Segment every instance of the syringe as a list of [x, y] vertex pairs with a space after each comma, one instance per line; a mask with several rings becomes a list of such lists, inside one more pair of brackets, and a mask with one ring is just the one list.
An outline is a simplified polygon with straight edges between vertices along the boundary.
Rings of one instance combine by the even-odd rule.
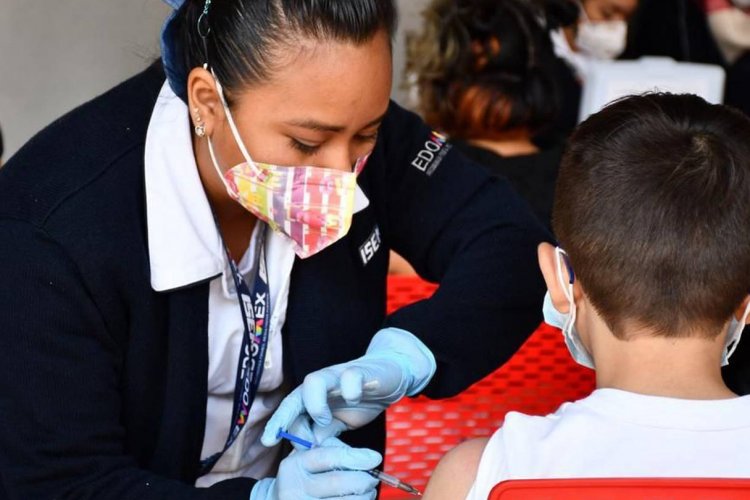
[[[422, 496], [421, 492], [412, 486], [399, 480], [399, 479], [391, 475], [385, 473], [377, 469], [373, 469], [366, 472], [385, 484], [416, 496]], [[286, 439], [309, 449], [315, 447], [314, 443], [303, 439], [295, 435], [285, 432], [281, 429], [278, 430], [277, 437]]]
[[394, 476], [385, 473], [377, 469], [366, 471], [381, 482], [392, 487], [399, 489], [415, 496], [420, 496], [423, 494], [412, 486], [399, 480], [399, 479]]

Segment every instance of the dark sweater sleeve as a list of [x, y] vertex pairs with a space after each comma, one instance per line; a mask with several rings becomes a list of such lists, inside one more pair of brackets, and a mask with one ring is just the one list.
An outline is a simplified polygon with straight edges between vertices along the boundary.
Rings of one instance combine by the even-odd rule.
[[254, 481], [245, 479], [227, 481], [204, 490], [142, 470], [124, 448], [125, 431], [120, 422], [123, 349], [110, 335], [92, 297], [87, 291], [76, 265], [61, 246], [43, 231], [24, 222], [0, 219], [0, 275], [2, 279], [0, 299], [4, 309], [0, 317], [0, 395], [0, 498], [41, 500], [48, 499], [146, 500], [151, 499], [225, 499], [247, 500]]
[[420, 337], [436, 356], [438, 370], [424, 393], [432, 397], [444, 397], [456, 394], [495, 369], [512, 355], [541, 321], [541, 305], [545, 288], [537, 263], [537, 245], [551, 239], [506, 180], [491, 177], [482, 167], [471, 162], [429, 130], [416, 115], [393, 105], [382, 130], [388, 172], [386, 181], [389, 191], [387, 207], [388, 231], [391, 247], [406, 258], [423, 278], [440, 283], [433, 297], [396, 311], [387, 320], [387, 325], [402, 328]]

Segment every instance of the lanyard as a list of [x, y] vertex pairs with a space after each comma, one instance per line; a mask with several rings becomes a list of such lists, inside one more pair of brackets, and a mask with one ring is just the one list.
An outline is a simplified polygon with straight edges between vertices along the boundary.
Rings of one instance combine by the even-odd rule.
[[233, 408], [230, 424], [230, 430], [223, 450], [201, 461], [200, 475], [204, 475], [211, 471], [226, 450], [230, 448], [247, 422], [250, 408], [255, 398], [263, 370], [270, 326], [270, 294], [268, 282], [265, 249], [265, 240], [266, 228], [262, 228], [262, 236], [259, 240], [259, 246], [256, 252], [255, 266], [256, 272], [252, 293], [225, 245], [227, 256], [235, 285], [244, 327], [244, 333], [239, 358], [236, 377]]

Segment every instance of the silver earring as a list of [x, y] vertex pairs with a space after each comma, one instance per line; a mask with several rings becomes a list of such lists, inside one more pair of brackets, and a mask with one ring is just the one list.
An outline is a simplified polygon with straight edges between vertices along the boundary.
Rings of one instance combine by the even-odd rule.
[[205, 124], [203, 124], [199, 113], [199, 109], [198, 108], [194, 108], [195, 118], [195, 120], [197, 124], [194, 128], [195, 134], [199, 137], [204, 137], [205, 135]]

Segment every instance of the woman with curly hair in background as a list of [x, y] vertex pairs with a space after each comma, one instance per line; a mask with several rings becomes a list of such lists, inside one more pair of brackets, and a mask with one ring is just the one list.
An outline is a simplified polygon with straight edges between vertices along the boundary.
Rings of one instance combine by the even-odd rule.
[[427, 122], [448, 134], [459, 150], [472, 159], [484, 165], [495, 175], [507, 177], [516, 189], [528, 202], [541, 222], [550, 228], [550, 215], [557, 171], [562, 152], [562, 141], [554, 141], [546, 147], [537, 146], [533, 138], [555, 120], [560, 106], [560, 92], [555, 75], [559, 62], [554, 53], [548, 33], [570, 14], [570, 5], [563, 1], [532, 2], [527, 0], [434, 0], [424, 13], [425, 23], [423, 32], [409, 40], [407, 59], [407, 74], [418, 92], [419, 110]]

